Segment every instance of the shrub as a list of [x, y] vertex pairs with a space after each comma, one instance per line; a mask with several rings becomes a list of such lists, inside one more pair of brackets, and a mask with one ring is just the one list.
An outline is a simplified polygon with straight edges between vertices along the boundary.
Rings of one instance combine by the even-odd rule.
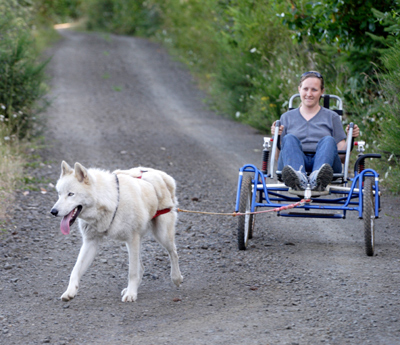
[[42, 22], [49, 22], [53, 23], [67, 22], [71, 20], [76, 20], [80, 18], [82, 14], [82, 0], [56, 0], [58, 1], [50, 0], [36, 0], [33, 5], [35, 9], [35, 20], [38, 20]]
[[175, 0], [159, 1], [153, 0], [153, 4], [158, 2], [162, 20], [162, 31], [158, 31], [158, 38], [175, 50], [175, 54], [188, 64], [193, 71], [197, 72], [213, 98], [214, 106], [222, 112], [264, 130], [287, 108], [287, 101], [291, 94], [296, 92], [298, 77], [308, 64], [308, 56], [303, 45], [296, 46], [292, 43], [290, 30], [281, 23], [281, 19], [276, 14], [280, 7], [272, 1], [251, 0], [235, 1], [218, 1], [214, 0], [200, 1], [183, 1]]
[[20, 137], [26, 137], [34, 127], [36, 116], [40, 109], [39, 101], [43, 98], [45, 90], [43, 85], [44, 77], [44, 68], [47, 63], [38, 63], [33, 40], [27, 23], [10, 11], [4, 11], [0, 16], [0, 117], [1, 125], [7, 129], [9, 136], [16, 134]]
[[89, 0], [85, 2], [85, 7], [88, 18], [87, 23], [88, 30], [104, 30], [119, 34], [133, 34], [147, 36], [151, 36], [159, 28], [159, 16], [155, 6], [144, 0]]

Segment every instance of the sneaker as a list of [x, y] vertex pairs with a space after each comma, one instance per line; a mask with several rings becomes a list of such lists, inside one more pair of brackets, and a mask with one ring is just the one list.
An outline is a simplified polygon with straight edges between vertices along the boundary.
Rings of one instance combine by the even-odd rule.
[[310, 174], [309, 179], [312, 191], [313, 190], [320, 191], [324, 191], [329, 183], [332, 181], [333, 175], [333, 170], [331, 166], [326, 163], [322, 165], [320, 169], [314, 171]]
[[289, 165], [288, 165], [283, 168], [282, 173], [282, 179], [286, 186], [287, 186], [295, 190], [304, 190], [307, 188], [308, 180], [305, 174], [300, 171], [297, 171]]

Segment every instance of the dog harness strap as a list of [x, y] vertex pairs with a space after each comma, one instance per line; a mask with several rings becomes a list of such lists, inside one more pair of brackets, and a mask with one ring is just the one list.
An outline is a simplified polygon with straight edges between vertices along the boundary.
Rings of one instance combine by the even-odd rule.
[[165, 214], [171, 211], [171, 208], [165, 208], [167, 209], [157, 210], [157, 211], [155, 215], [154, 214], [153, 219], [163, 214]]
[[113, 175], [115, 175], [117, 190], [117, 205], [116, 207], [111, 221], [109, 227], [110, 228], [116, 215], [118, 209], [119, 203], [119, 193], [120, 195], [119, 186], [119, 180], [117, 175], [115, 174]]
[[141, 175], [135, 178], [141, 179], [143, 175], [144, 172], [147, 172], [147, 170], [140, 170], [141, 174]]

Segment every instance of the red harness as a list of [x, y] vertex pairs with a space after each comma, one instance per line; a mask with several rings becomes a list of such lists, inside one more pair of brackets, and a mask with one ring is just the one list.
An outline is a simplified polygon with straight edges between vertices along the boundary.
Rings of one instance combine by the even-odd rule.
[[[152, 219], [153, 219], [159, 216], [167, 213], [171, 211], [171, 208], [165, 208], [167, 209], [157, 210], [157, 211], [155, 215], [154, 215]], [[142, 174], [141, 176], [136, 177], [139, 179], [143, 178], [142, 177]], [[147, 171], [141, 171], [141, 173], [145, 172]]]
[[165, 208], [167, 209], [157, 210], [157, 211], [155, 215], [154, 214], [153, 219], [163, 214], [165, 214], [171, 211], [171, 208]]

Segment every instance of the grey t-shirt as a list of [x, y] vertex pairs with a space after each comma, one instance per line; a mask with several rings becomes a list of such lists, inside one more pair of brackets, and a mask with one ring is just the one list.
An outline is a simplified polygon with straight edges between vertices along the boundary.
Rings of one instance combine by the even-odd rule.
[[287, 134], [292, 134], [298, 138], [302, 144], [303, 151], [315, 151], [319, 140], [326, 136], [332, 136], [337, 143], [347, 138], [342, 126], [340, 116], [331, 110], [321, 107], [320, 111], [311, 119], [308, 121], [302, 116], [298, 108], [288, 111], [282, 115], [280, 121], [284, 128], [281, 139]]

